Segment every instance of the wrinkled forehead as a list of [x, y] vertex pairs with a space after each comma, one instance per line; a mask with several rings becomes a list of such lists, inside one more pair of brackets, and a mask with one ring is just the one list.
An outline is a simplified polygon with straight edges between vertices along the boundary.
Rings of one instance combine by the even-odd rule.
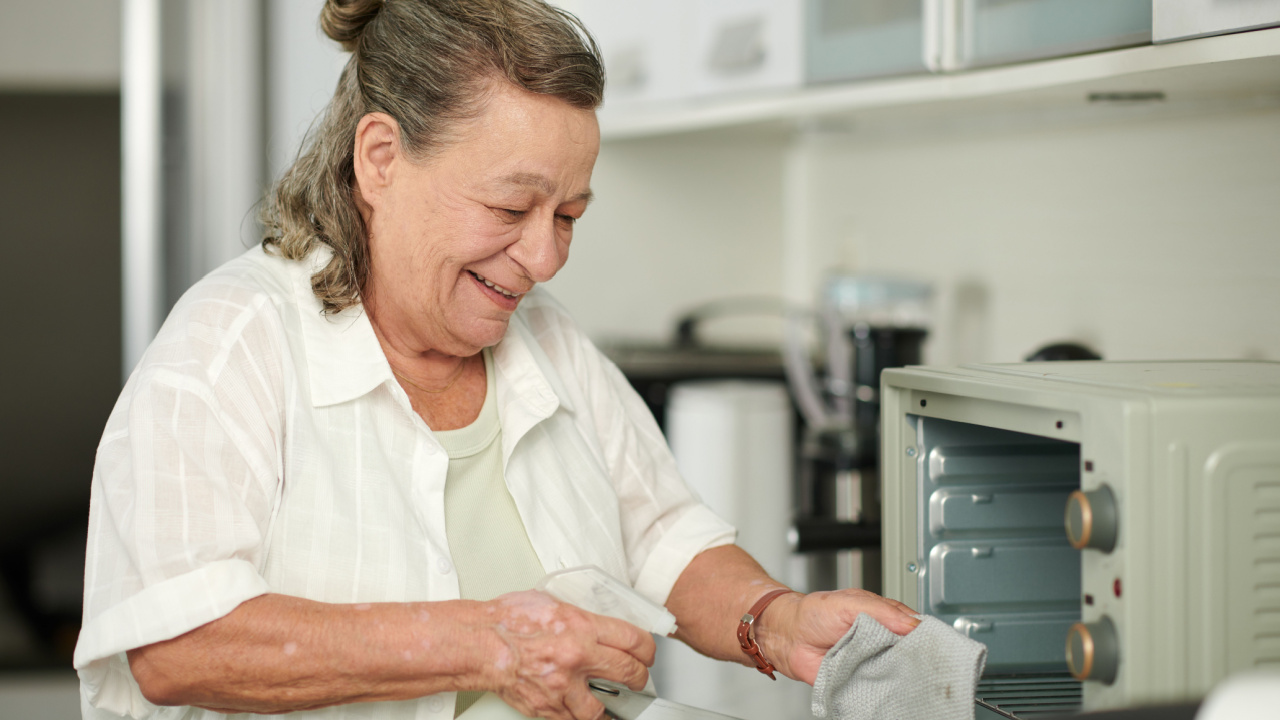
[[581, 109], [553, 96], [538, 95], [508, 85], [491, 92], [482, 111], [473, 118], [460, 122], [451, 141], [427, 158], [423, 164], [465, 179], [470, 184], [480, 183], [490, 188], [557, 198], [561, 201], [587, 201], [591, 200], [590, 180], [599, 148], [599, 131], [594, 111]]

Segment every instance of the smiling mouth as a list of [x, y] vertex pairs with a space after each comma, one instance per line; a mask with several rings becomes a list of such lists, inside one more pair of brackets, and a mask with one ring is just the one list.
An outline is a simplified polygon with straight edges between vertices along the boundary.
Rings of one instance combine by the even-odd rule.
[[506, 289], [488, 280], [483, 276], [473, 271], [468, 271], [470, 274], [483, 284], [501, 294], [511, 298], [519, 298], [521, 294]]

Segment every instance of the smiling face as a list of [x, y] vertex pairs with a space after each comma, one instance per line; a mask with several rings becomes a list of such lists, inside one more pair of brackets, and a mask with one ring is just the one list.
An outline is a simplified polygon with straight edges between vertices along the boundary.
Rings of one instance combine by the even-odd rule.
[[457, 128], [456, 137], [425, 161], [412, 160], [399, 140], [397, 125], [388, 116], [376, 113], [363, 118], [357, 131], [355, 152], [357, 199], [370, 234], [370, 276], [364, 292], [365, 307], [383, 341], [405, 354], [439, 353], [455, 356], [469, 356], [500, 341], [522, 296], [537, 284], [551, 279], [566, 263], [574, 224], [590, 202], [590, 177], [599, 148], [599, 131], [594, 112], [574, 107], [557, 98], [529, 93], [504, 82], [494, 83], [481, 115]]

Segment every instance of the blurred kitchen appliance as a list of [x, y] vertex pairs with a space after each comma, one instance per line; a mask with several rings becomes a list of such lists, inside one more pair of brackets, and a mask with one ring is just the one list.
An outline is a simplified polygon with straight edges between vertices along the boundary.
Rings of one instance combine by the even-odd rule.
[[[824, 337], [825, 373], [812, 366], [798, 315], [790, 324], [784, 354], [789, 383], [805, 422], [797, 487], [797, 517], [790, 536], [793, 551], [809, 554], [808, 589], [813, 591], [847, 586], [879, 590], [879, 463], [880, 372], [887, 368], [919, 363], [928, 320], [931, 288], [919, 282], [885, 277], [842, 275], [832, 277], [824, 286], [820, 319]], [[859, 548], [856, 554], [842, 552]]]
[[785, 381], [782, 355], [776, 350], [703, 345], [680, 347], [666, 344], [613, 342], [600, 344], [601, 351], [613, 361], [646, 403], [661, 428], [665, 431], [671, 390], [676, 383], [694, 380], [739, 379]]
[[1088, 711], [1199, 698], [1228, 674], [1280, 661], [1280, 362], [1055, 362], [888, 370], [883, 374], [884, 593], [949, 622], [989, 647], [987, 675], [978, 691], [1009, 705], [1064, 711], [1081, 702]]
[[616, 365], [647, 404], [661, 428], [665, 430], [670, 391], [675, 383], [693, 380], [765, 380], [784, 381], [786, 377], [782, 354], [773, 338], [764, 344], [735, 340], [706, 340], [706, 326], [713, 323], [753, 316], [783, 317], [787, 308], [780, 298], [763, 296], [742, 296], [713, 299], [688, 308], [676, 320], [669, 342], [607, 341], [599, 343], [600, 350]]
[[1231, 0], [1227, 3], [1220, 0], [1153, 0], [1153, 41], [1157, 43], [1168, 42], [1276, 26], [1280, 26], [1280, 0]]

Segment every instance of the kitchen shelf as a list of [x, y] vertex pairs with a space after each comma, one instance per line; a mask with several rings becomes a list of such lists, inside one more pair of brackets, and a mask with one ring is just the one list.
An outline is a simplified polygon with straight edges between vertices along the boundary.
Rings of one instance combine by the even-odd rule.
[[733, 128], [788, 130], [807, 123], [877, 120], [906, 125], [945, 117], [947, 122], [1010, 113], [1040, 113], [1091, 105], [1146, 104], [1180, 107], [1238, 103], [1280, 102], [1280, 27], [1158, 45], [1152, 45], [950, 74], [924, 75], [808, 87], [775, 93], [697, 99], [651, 107], [604, 107], [599, 115], [604, 140], [668, 136], [691, 132]]

